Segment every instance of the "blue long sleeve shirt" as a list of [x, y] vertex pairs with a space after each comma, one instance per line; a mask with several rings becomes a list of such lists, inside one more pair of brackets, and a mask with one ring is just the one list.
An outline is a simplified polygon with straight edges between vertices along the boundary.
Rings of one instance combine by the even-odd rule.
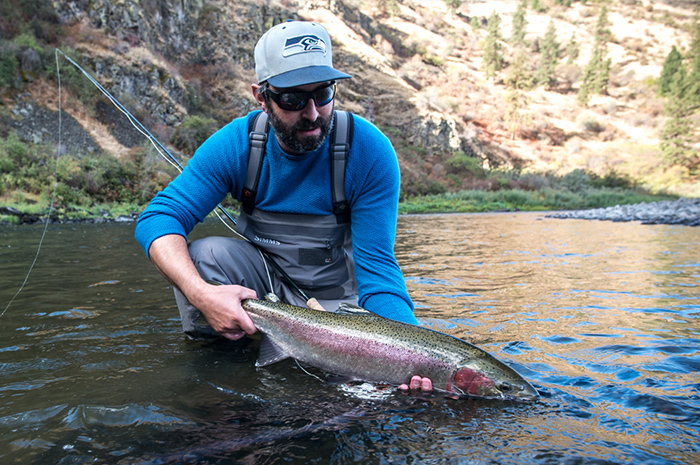
[[[394, 248], [400, 179], [398, 162], [391, 143], [374, 125], [354, 114], [354, 135], [346, 166], [345, 191], [351, 210], [351, 231], [360, 306], [385, 317], [416, 324], [417, 320], [413, 314], [413, 305], [406, 289], [404, 278], [393, 253]], [[147, 254], [153, 241], [164, 235], [177, 234], [186, 237], [230, 192], [234, 198], [240, 200], [247, 172], [249, 145], [249, 122], [256, 112], [234, 120], [213, 135], [199, 148], [182, 173], [154, 198], [139, 218], [135, 232], [136, 238]], [[301, 155], [291, 155], [283, 152], [271, 128], [268, 139], [256, 199], [256, 207], [265, 211], [314, 215], [329, 215], [333, 213], [331, 188], [329, 140], [315, 151]]]

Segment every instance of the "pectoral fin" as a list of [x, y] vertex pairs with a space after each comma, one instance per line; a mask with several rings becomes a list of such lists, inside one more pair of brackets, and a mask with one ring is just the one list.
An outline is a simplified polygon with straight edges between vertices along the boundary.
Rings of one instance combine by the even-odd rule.
[[290, 357], [290, 356], [271, 339], [264, 334], [261, 340], [258, 359], [256, 363], [256, 367], [263, 367], [280, 361]]

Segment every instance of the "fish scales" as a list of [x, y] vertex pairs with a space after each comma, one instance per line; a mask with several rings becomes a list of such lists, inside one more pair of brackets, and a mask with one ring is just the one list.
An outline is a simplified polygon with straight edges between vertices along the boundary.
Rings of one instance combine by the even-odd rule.
[[430, 378], [437, 389], [459, 394], [495, 397], [536, 398], [537, 391], [513, 370], [486, 352], [460, 339], [437, 331], [387, 319], [365, 311], [358, 313], [345, 313], [325, 312], [277, 302], [246, 300], [243, 305], [258, 329], [269, 339], [277, 354], [258, 364], [265, 365], [290, 356], [326, 371], [360, 380], [404, 385], [416, 374]]

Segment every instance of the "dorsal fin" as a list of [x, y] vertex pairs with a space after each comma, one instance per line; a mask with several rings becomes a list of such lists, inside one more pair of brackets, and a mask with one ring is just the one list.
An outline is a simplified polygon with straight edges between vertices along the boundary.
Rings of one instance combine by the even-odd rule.
[[340, 302], [338, 308], [335, 313], [344, 314], [351, 314], [360, 315], [358, 314], [370, 315], [373, 313], [357, 305], [345, 302]]

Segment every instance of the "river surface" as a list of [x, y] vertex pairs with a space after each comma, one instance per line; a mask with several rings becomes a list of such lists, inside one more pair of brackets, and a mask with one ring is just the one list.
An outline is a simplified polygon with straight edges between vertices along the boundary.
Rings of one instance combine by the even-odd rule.
[[[536, 213], [404, 216], [399, 219], [396, 252], [421, 324], [473, 342], [516, 369], [540, 391], [540, 400], [530, 403], [472, 399], [455, 400], [439, 395], [406, 395], [390, 387], [330, 383], [326, 374], [288, 360], [256, 369], [257, 339], [236, 343], [200, 343], [184, 338], [170, 287], [151, 266], [133, 238], [133, 224], [50, 226], [27, 285], [0, 319], [0, 464], [130, 464], [134, 463], [263, 464], [280, 463], [543, 464], [606, 463], [691, 464], [700, 462], [700, 228], [552, 219]], [[0, 227], [0, 312], [18, 290], [35, 255], [43, 226]], [[227, 232], [216, 223], [198, 226], [191, 238]]]

